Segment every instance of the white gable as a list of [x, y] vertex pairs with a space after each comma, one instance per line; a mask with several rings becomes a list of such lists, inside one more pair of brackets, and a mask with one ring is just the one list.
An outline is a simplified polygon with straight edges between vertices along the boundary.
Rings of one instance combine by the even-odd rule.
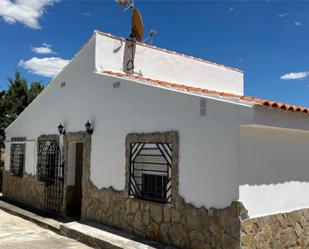
[[[184, 55], [139, 43], [137, 43], [134, 53], [134, 74], [141, 76], [164, 81], [208, 89], [236, 94], [243, 95], [243, 74], [241, 71], [203, 60]], [[123, 72], [127, 72], [127, 66], [128, 62], [132, 57], [132, 49], [128, 47], [131, 43], [122, 38], [103, 33], [96, 31], [96, 70], [100, 72], [108, 70]]]

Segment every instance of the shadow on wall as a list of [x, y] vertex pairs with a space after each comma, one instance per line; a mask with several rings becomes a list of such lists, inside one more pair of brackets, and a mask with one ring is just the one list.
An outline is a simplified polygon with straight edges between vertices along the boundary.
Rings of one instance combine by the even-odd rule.
[[[134, 73], [140, 75], [138, 76], [143, 76], [143, 74], [141, 70], [138, 71], [138, 72], [134, 70], [135, 68], [135, 62], [136, 48], [136, 44], [134, 41], [133, 43], [130, 41], [126, 41], [125, 43], [125, 47], [123, 57], [123, 72], [128, 74], [132, 74], [134, 71]], [[121, 48], [122, 44], [122, 42], [120, 46]], [[117, 50], [113, 50], [118, 52]]]
[[276, 129], [256, 127], [241, 127], [240, 134], [240, 187], [239, 192], [240, 200], [246, 208], [250, 217], [257, 217], [277, 213], [286, 212], [302, 208], [309, 207], [309, 169], [308, 165], [309, 161], [309, 133], [299, 131], [283, 129]]
[[134, 71], [134, 63], [136, 50], [136, 46], [134, 42], [128, 41], [125, 42], [125, 47], [123, 57], [123, 71], [126, 73], [133, 73]]
[[241, 127], [240, 132], [240, 185], [266, 185], [290, 182], [309, 183], [309, 132], [305, 132], [293, 130], [255, 127]]

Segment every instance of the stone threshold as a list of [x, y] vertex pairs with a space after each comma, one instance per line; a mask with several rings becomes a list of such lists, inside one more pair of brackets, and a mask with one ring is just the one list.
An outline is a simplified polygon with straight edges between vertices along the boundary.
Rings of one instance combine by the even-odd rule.
[[37, 210], [30, 211], [25, 208], [19, 207], [2, 199], [0, 201], [0, 209], [12, 214], [33, 222], [42, 227], [50, 230], [64, 236], [74, 239], [94, 248], [103, 249], [175, 249], [175, 247], [164, 245], [154, 241], [148, 240], [138, 236], [130, 234], [108, 226], [91, 222], [82, 222], [63, 217], [58, 217], [52, 218]]

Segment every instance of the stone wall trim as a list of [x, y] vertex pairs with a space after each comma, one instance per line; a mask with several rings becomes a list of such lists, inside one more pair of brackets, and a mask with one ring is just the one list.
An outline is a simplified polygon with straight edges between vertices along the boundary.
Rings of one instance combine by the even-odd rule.
[[172, 152], [172, 162], [171, 181], [172, 185], [171, 192], [172, 197], [171, 204], [176, 206], [177, 200], [179, 196], [178, 192], [179, 170], [179, 135], [177, 131], [168, 131], [166, 132], [142, 133], [131, 133], [126, 136], [125, 147], [125, 156], [126, 160], [125, 169], [125, 189], [126, 197], [129, 197], [129, 172], [130, 164], [129, 160], [130, 156], [130, 144], [135, 142], [150, 143], [159, 142], [172, 144], [173, 151]]
[[10, 142], [22, 142], [26, 141], [27, 138], [25, 137], [12, 137]]
[[77, 132], [67, 132], [64, 136], [63, 151], [64, 173], [64, 195], [62, 211], [63, 215], [67, 213], [67, 206], [69, 199], [68, 190], [69, 192], [69, 187], [67, 184], [68, 162], [69, 143], [83, 143], [83, 148], [82, 183], [82, 203], [81, 218], [85, 217], [85, 207], [83, 203], [85, 198], [88, 193], [87, 191], [90, 178], [91, 164], [90, 166], [91, 143], [91, 136], [84, 131]]
[[[125, 189], [121, 191], [116, 190], [111, 187], [99, 189], [90, 179], [89, 174], [88, 175], [86, 187], [83, 191], [83, 219], [95, 221], [119, 228], [131, 233], [169, 244], [176, 247], [188, 249], [212, 248], [225, 249], [240, 249], [240, 218], [241, 214], [245, 213], [243, 205], [238, 202], [234, 202], [228, 207], [224, 209], [208, 209], [195, 207], [191, 204], [185, 202], [178, 192], [178, 165], [179, 137], [177, 132], [171, 131], [172, 132], [142, 133], [136, 133], [128, 134], [126, 138], [126, 166], [125, 164], [126, 180]], [[128, 195], [129, 146], [131, 142], [161, 142], [173, 144], [173, 170], [174, 182], [173, 199], [171, 204], [164, 204], [135, 198]]]

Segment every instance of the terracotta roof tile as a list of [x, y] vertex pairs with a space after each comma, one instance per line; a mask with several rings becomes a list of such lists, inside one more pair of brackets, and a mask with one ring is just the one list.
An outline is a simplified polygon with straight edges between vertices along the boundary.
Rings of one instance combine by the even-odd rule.
[[175, 89], [179, 89], [184, 90], [189, 92], [193, 92], [205, 94], [210, 95], [216, 95], [224, 97], [238, 98], [239, 100], [251, 103], [254, 103], [258, 105], [262, 105], [266, 107], [278, 109], [283, 110], [299, 112], [304, 113], [309, 113], [309, 108], [306, 108], [299, 106], [287, 104], [274, 101], [257, 98], [249, 96], [245, 96], [224, 92], [217, 91], [201, 88], [189, 86], [183, 84], [179, 84], [162, 81], [135, 75], [131, 75], [124, 73], [117, 72], [111, 71], [105, 71], [102, 73], [114, 76], [125, 77], [145, 81], [152, 84], [158, 85]]

